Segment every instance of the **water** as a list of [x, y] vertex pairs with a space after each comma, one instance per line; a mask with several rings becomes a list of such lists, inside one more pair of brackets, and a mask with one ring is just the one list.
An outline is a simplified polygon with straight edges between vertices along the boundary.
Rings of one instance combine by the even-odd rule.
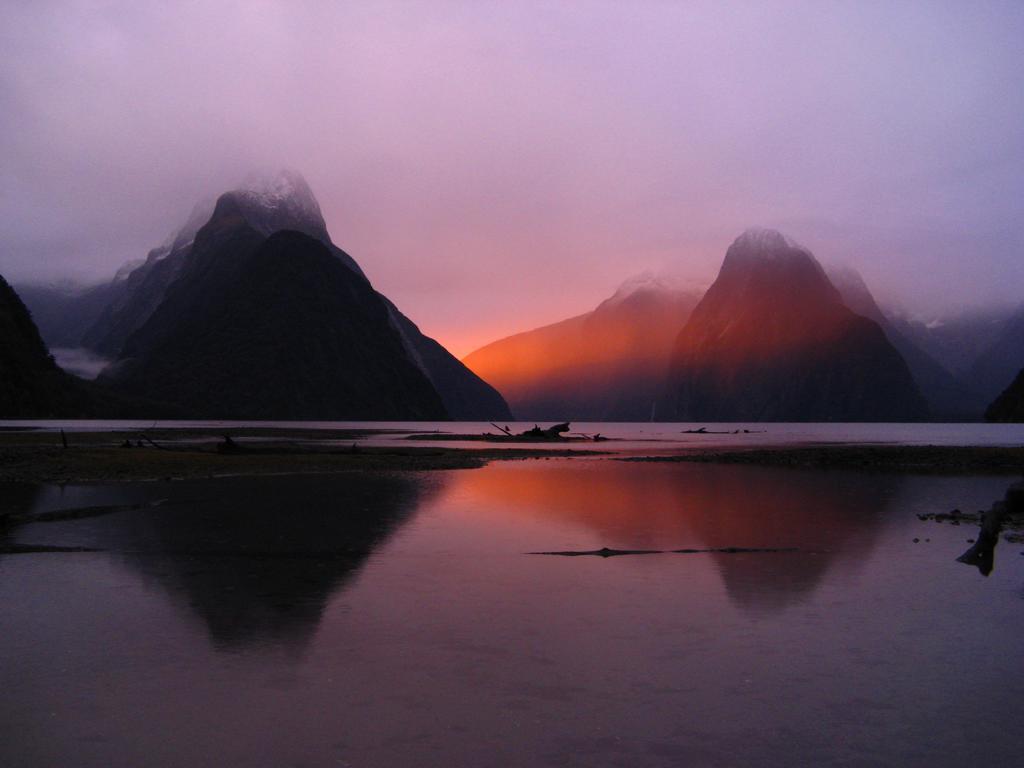
[[[955, 561], [977, 529], [919, 521], [917, 513], [986, 508], [1003, 495], [1011, 479], [994, 477], [917, 477], [750, 467], [552, 459], [497, 463], [475, 470], [99, 485], [0, 488], [6, 507], [37, 512], [121, 504], [121, 512], [16, 526], [0, 544], [95, 548], [103, 551], [0, 555], [0, 764], [15, 766], [406, 766], [1020, 765], [1019, 709], [1024, 691], [1024, 559], [1021, 546], [1000, 542], [990, 577]], [[792, 552], [665, 554], [605, 558], [530, 555], [534, 552], [606, 547], [635, 549], [789, 547]]]
[[[872, 444], [1007, 446], [1024, 444], [1024, 424], [946, 423], [610, 423], [573, 422], [571, 434], [602, 435], [612, 440], [599, 444], [577, 443], [575, 447], [643, 454], [654, 454], [699, 448], [755, 447], [829, 443]], [[91, 431], [166, 429], [226, 431], [249, 428], [315, 431], [346, 430], [377, 432], [339, 441], [349, 445], [354, 441], [383, 446], [409, 446], [408, 434], [438, 432], [460, 435], [499, 434], [490, 422], [313, 422], [72, 420], [0, 421], [0, 429], [13, 430], [29, 428], [53, 431], [60, 429]], [[430, 445], [458, 448], [481, 448], [481, 442], [452, 439], [426, 443]], [[515, 432], [531, 429], [533, 422], [501, 422]], [[533, 443], [530, 448], [564, 450], [565, 444]], [[709, 434], [692, 434], [684, 430], [706, 428]]]

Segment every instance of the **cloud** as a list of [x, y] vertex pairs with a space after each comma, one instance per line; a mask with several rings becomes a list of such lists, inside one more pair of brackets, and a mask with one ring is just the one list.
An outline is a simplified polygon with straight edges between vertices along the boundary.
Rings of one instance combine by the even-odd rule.
[[1021, 275], [1019, 205], [1024, 189], [1024, 95], [1018, 87], [1024, 14], [1020, 4], [866, 3], [349, 3], [277, 2], [175, 3], [14, 3], [0, 8], [0, 271], [12, 279], [99, 278], [162, 240], [199, 198], [233, 185], [254, 167], [295, 166], [310, 179], [335, 240], [357, 258], [373, 281], [429, 332], [465, 352], [480, 334], [509, 332], [588, 309], [638, 270], [672, 268], [712, 276], [731, 238], [750, 225], [779, 226], [826, 258], [854, 261], [870, 282], [912, 306], [1019, 298]]

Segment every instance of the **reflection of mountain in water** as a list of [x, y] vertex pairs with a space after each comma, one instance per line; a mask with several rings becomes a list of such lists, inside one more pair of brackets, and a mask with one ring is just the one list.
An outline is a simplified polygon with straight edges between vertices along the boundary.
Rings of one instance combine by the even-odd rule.
[[604, 546], [633, 549], [752, 547], [796, 547], [802, 551], [793, 553], [711, 554], [731, 599], [739, 607], [753, 611], [774, 611], [809, 598], [828, 570], [841, 561], [859, 559], [872, 550], [885, 509], [902, 479], [898, 477], [743, 466], [574, 462], [535, 466], [493, 465], [482, 471], [459, 475], [459, 492], [478, 498], [481, 509], [500, 510], [501, 514], [568, 522], [594, 531], [598, 540], [580, 545], [580, 549]]
[[873, 476], [844, 472], [804, 471], [759, 467], [744, 467], [739, 475], [736, 467], [708, 466], [700, 474], [700, 481], [680, 483], [680, 498], [686, 508], [705, 512], [689, 518], [692, 529], [708, 547], [781, 545], [800, 548], [801, 552], [774, 557], [751, 554], [713, 554], [729, 595], [735, 604], [753, 612], [769, 612], [800, 603], [811, 595], [829, 570], [842, 561], [857, 561], [868, 554], [875, 543], [884, 512], [902, 479], [896, 476]]
[[370, 554], [414, 512], [423, 496], [425, 482], [418, 475], [352, 473], [330, 476], [238, 478], [121, 487], [117, 503], [135, 503], [141, 490], [147, 500], [167, 499], [159, 506], [76, 521], [32, 525], [23, 537], [37, 543], [76, 543], [108, 550], [147, 579], [183, 601], [204, 623], [216, 647], [234, 651], [256, 643], [302, 649], [314, 634], [328, 599], [356, 575]]

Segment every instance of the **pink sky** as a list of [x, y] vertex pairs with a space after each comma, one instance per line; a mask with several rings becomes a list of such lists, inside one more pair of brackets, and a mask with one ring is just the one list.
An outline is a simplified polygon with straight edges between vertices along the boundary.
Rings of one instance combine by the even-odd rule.
[[101, 278], [160, 242], [200, 197], [229, 187], [254, 168], [292, 167], [304, 173], [318, 196], [333, 239], [357, 259], [373, 282], [424, 329], [461, 355], [494, 338], [591, 309], [625, 279], [644, 270], [666, 270], [710, 282], [731, 239], [750, 225], [777, 226], [827, 260], [853, 263], [882, 297], [929, 314], [962, 304], [1023, 299], [1024, 95], [1018, 80], [1024, 65], [1024, 7], [1017, 3], [564, 3], [295, 3], [10, 3], [0, 7], [0, 272], [13, 281]]

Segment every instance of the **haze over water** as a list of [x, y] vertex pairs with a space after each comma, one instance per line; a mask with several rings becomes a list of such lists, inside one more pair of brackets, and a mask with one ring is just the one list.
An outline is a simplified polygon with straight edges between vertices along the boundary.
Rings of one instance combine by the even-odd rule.
[[[1007, 667], [1024, 652], [1024, 564], [1019, 545], [999, 543], [991, 577], [955, 561], [977, 529], [921, 522], [916, 514], [987, 508], [1007, 490], [1008, 478], [942, 478], [703, 465], [661, 465], [550, 459], [441, 473], [250, 478], [139, 484], [3, 488], [5, 497], [33, 511], [163, 500], [157, 507], [15, 528], [6, 543], [90, 548], [97, 552], [0, 555], [0, 720], [6, 725], [2, 751], [8, 764], [142, 765], [565, 765], [1013, 764], [1019, 752], [1016, 716], [1024, 685]], [[535, 551], [599, 549], [796, 548], [785, 552], [658, 554], [607, 558], [530, 555]]]

